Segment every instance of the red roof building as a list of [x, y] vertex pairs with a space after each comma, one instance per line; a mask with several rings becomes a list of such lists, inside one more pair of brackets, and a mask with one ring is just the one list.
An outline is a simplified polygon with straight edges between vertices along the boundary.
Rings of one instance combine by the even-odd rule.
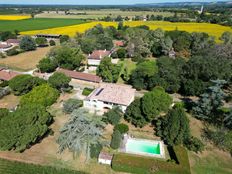
[[74, 71], [64, 69], [60, 68], [57, 71], [57, 72], [61, 72], [70, 77], [74, 79], [76, 79], [90, 82], [99, 83], [103, 80], [98, 76], [91, 74], [85, 73]]
[[119, 41], [114, 41], [114, 45], [118, 47], [123, 47], [124, 46], [124, 42], [122, 41], [117, 40]]
[[3, 70], [5, 69], [1, 70], [0, 71], [0, 80], [7, 81], [8, 81], [21, 74], [8, 70]]
[[94, 51], [93, 52], [93, 53], [89, 55], [88, 59], [92, 59], [101, 60], [103, 58], [111, 55], [111, 51], [103, 50], [96, 50]]
[[12, 45], [17, 45], [21, 42], [17, 39], [9, 39], [5, 42], [9, 45], [14, 44]]

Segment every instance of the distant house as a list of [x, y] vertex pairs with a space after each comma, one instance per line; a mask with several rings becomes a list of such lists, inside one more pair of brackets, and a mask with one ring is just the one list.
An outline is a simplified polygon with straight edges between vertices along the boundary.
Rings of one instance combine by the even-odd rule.
[[102, 151], [99, 155], [98, 159], [98, 163], [103, 164], [111, 165], [113, 157], [113, 156], [107, 153], [103, 152]]
[[12, 45], [8, 45], [7, 43], [3, 42], [1, 43], [0, 44], [0, 52], [4, 53], [5, 52], [12, 48]]
[[36, 34], [35, 36], [36, 38], [41, 37], [43, 37], [49, 39], [58, 39], [63, 35], [53, 34]]
[[96, 66], [100, 64], [102, 58], [106, 57], [110, 57], [111, 55], [111, 51], [103, 50], [96, 50], [91, 54], [89, 54], [88, 59], [88, 65], [94, 65]]
[[9, 39], [5, 42], [9, 45], [16, 46], [19, 46], [20, 42], [18, 39]]
[[11, 71], [12, 70], [3, 69], [5, 68], [0, 68], [0, 80], [3, 81], [8, 81], [21, 74], [19, 74], [19, 73]]
[[124, 46], [124, 42], [119, 40], [115, 40], [117, 41], [114, 41], [114, 46], [117, 47], [123, 47]]
[[99, 87], [94, 90], [84, 101], [84, 107], [89, 108], [93, 108], [93, 109], [102, 111], [105, 109], [111, 109], [114, 107], [119, 107], [124, 113], [126, 109], [134, 100], [135, 92], [135, 91], [137, 91], [130, 86], [128, 85], [123, 85], [108, 83], [101, 83]]
[[74, 71], [64, 69], [60, 68], [56, 71], [59, 72], [61, 72], [70, 77], [73, 79], [75, 79], [88, 82], [97, 83], [99, 83], [103, 80], [100, 77], [92, 74], [85, 73]]
[[169, 51], [169, 57], [171, 58], [175, 58], [176, 57], [176, 53], [172, 47], [172, 50]]

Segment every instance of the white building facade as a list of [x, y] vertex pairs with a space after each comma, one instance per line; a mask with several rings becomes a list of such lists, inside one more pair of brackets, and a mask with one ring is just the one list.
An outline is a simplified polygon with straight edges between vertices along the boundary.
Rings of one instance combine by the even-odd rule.
[[94, 109], [97, 111], [103, 111], [106, 109], [111, 109], [115, 107], [119, 107], [123, 112], [125, 112], [128, 106], [134, 101], [135, 93], [135, 89], [128, 85], [122, 85], [107, 83], [102, 83], [99, 88], [95, 89], [84, 101], [83, 105], [87, 108]]

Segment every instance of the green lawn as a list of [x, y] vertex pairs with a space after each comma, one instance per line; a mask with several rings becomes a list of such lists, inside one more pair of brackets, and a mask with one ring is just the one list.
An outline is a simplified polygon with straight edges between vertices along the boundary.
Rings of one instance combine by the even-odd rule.
[[13, 21], [4, 20], [0, 20], [0, 31], [10, 31], [19, 30], [20, 32], [23, 31], [37, 30], [46, 29], [57, 27], [60, 27], [74, 25], [84, 23], [86, 22], [84, 20], [74, 19], [56, 19], [36, 18], [34, 19], [29, 19]]
[[232, 158], [227, 157], [223, 157], [221, 154], [217, 154], [217, 152], [212, 152], [207, 155], [208, 156], [203, 156], [199, 157], [195, 154], [193, 152], [189, 152], [189, 159], [190, 157], [192, 162], [193, 160], [193, 164], [191, 168], [192, 172], [192, 174], [231, 174], [232, 172], [232, 165], [231, 167], [232, 162]]
[[0, 173], [3, 174], [85, 174], [82, 172], [75, 171], [64, 169], [51, 167], [49, 166], [41, 166], [37, 165], [29, 164], [18, 162], [14, 162], [6, 160], [0, 159]]
[[129, 69], [128, 70], [129, 76], [136, 67], [136, 62], [134, 62], [130, 59], [124, 59], [123, 61], [119, 61], [119, 63], [123, 63], [122, 72], [121, 70], [120, 76], [117, 83], [124, 83], [124, 81], [121, 77], [121, 75], [124, 71], [125, 68]]

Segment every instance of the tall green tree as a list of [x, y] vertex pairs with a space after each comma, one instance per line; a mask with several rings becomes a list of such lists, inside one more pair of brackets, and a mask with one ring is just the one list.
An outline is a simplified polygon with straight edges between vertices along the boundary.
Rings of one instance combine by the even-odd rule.
[[133, 87], [140, 90], [141, 89], [147, 89], [149, 85], [149, 79], [150, 79], [158, 72], [158, 68], [155, 62], [153, 61], [145, 61], [140, 63], [139, 63], [136, 68], [132, 73], [130, 77], [129, 82]]
[[37, 77], [34, 77], [30, 75], [19, 75], [15, 77], [9, 81], [9, 87], [11, 88], [15, 95], [21, 95], [25, 94], [29, 92], [35, 87], [40, 85], [46, 83], [46, 81]]
[[49, 77], [48, 82], [51, 86], [57, 89], [62, 91], [63, 90], [69, 88], [69, 83], [71, 80], [72, 79], [64, 74], [65, 73], [56, 72], [51, 76]]
[[63, 127], [60, 131], [60, 135], [57, 140], [57, 141], [59, 145], [59, 152], [61, 153], [66, 149], [68, 149], [73, 152], [74, 156], [75, 157], [81, 154], [82, 152], [86, 157], [86, 161], [88, 161], [90, 157], [90, 150], [92, 145], [102, 144], [103, 138], [103, 130], [105, 125], [103, 121], [102, 123], [101, 117], [95, 116], [96, 115], [91, 115], [87, 110], [83, 109], [77, 109], [79, 110], [74, 110], [72, 114], [71, 115], [70, 119]]
[[51, 123], [52, 119], [51, 115], [47, 112], [44, 106], [38, 105], [33, 105], [29, 103], [26, 103], [28, 104], [20, 107], [14, 112], [9, 113], [9, 114], [1, 119], [0, 120], [0, 124], [1, 128], [0, 133], [0, 150], [15, 150], [18, 152], [24, 151], [25, 149], [30, 147], [31, 145], [36, 143], [47, 133], [49, 129], [48, 127]]
[[148, 121], [144, 115], [141, 110], [141, 99], [135, 99], [127, 108], [124, 116], [125, 120], [128, 120], [126, 121], [130, 122], [137, 127], [141, 127], [145, 126], [148, 122]]
[[20, 48], [25, 51], [29, 51], [36, 50], [36, 43], [34, 39], [30, 36], [23, 36], [20, 42]]
[[194, 115], [198, 118], [209, 122], [219, 124], [217, 123], [222, 123], [222, 118], [219, 117], [219, 110], [223, 105], [223, 100], [225, 97], [225, 95], [222, 89], [223, 85], [227, 82], [223, 80], [216, 80], [211, 82], [215, 83], [214, 84], [214, 85], [208, 88], [205, 93], [201, 95], [199, 100], [197, 101], [196, 105], [193, 109], [193, 111]]
[[115, 65], [111, 62], [111, 58], [110, 57], [106, 57], [102, 59], [99, 66], [97, 68], [97, 75], [101, 77], [104, 80], [102, 81], [109, 82], [117, 82], [117, 81], [119, 77], [119, 75], [121, 71], [122, 66], [121, 64], [119, 65]]
[[155, 87], [151, 92], [145, 93], [145, 94], [141, 99], [141, 105], [142, 111], [148, 121], [151, 121], [156, 117], [162, 112], [164, 112], [168, 111], [169, 108], [172, 103], [172, 98], [165, 92], [163, 88], [159, 87]]
[[167, 144], [172, 146], [174, 145], [178, 145], [182, 144], [187, 140], [189, 140], [190, 136], [189, 121], [187, 117], [183, 107], [180, 105], [176, 105], [174, 108], [169, 111], [162, 123], [161, 130], [157, 130], [163, 133], [160, 134]]

